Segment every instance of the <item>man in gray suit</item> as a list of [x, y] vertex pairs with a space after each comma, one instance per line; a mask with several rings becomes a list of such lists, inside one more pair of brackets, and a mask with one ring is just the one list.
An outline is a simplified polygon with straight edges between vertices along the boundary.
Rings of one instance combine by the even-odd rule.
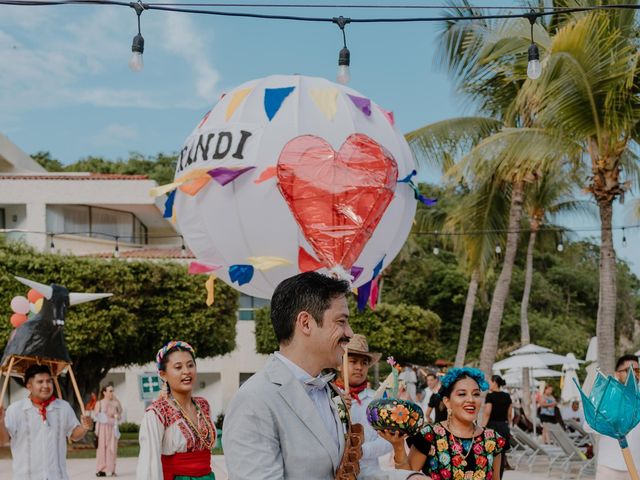
[[[322, 369], [339, 367], [346, 346], [353, 334], [350, 326], [347, 298], [351, 288], [347, 281], [333, 279], [314, 272], [306, 272], [284, 280], [276, 289], [271, 300], [271, 317], [280, 350], [269, 357], [264, 369], [253, 376], [241, 387], [231, 402], [223, 426], [223, 443], [229, 480], [333, 480], [344, 449], [346, 427], [339, 403], [333, 402], [327, 382], [331, 379], [321, 376]], [[360, 477], [369, 480], [415, 479], [426, 478], [420, 474], [403, 471], [388, 471]]]

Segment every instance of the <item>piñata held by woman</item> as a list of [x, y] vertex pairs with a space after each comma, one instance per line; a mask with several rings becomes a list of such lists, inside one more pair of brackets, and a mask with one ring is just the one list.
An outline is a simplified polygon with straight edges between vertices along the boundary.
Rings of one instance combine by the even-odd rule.
[[196, 382], [196, 367], [194, 350], [188, 343], [181, 341], [171, 341], [157, 352], [156, 361], [160, 376], [167, 389], [166, 394], [161, 396], [147, 408], [140, 429], [139, 439], [140, 451], [137, 469], [137, 480], [184, 480], [189, 479], [214, 480], [215, 477], [211, 469], [211, 450], [216, 440], [216, 431], [211, 419], [209, 403], [204, 398], [192, 396], [193, 386]]
[[428, 424], [417, 434], [406, 439], [410, 449], [408, 456], [404, 447], [405, 435], [386, 431], [379, 434], [392, 443], [394, 450], [394, 461], [397, 469], [420, 470], [435, 480], [449, 479], [458, 480], [468, 479], [479, 480], [500, 480], [500, 471], [501, 453], [506, 441], [492, 429], [482, 428], [476, 424], [482, 401], [481, 392], [489, 388], [482, 372], [472, 368], [453, 368], [442, 379], [441, 393], [448, 412], [447, 420], [432, 425]]

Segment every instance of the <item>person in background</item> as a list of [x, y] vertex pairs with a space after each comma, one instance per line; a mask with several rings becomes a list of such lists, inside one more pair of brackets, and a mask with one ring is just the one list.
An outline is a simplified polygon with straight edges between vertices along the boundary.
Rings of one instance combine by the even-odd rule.
[[119, 433], [117, 429], [117, 425], [122, 413], [122, 408], [119, 400], [115, 397], [113, 385], [102, 386], [100, 393], [100, 399], [96, 404], [94, 408], [93, 417], [96, 423], [96, 427], [95, 431], [98, 441], [96, 454], [97, 470], [96, 476], [103, 477], [109, 474], [115, 477], [115, 472], [117, 453], [117, 448]]
[[[498, 432], [505, 440], [505, 446], [503, 452], [507, 452], [510, 447], [510, 431], [509, 426], [513, 419], [513, 414], [512, 401], [510, 395], [501, 389], [507, 384], [499, 375], [493, 375], [490, 379], [489, 384], [490, 390], [485, 399], [485, 405], [481, 424]], [[500, 474], [501, 478], [507, 465], [506, 455], [503, 455], [503, 460], [501, 464]]]
[[551, 442], [550, 436], [547, 424], [557, 424], [556, 413], [555, 407], [556, 409], [557, 402], [553, 394], [553, 386], [549, 385], [546, 385], [543, 393], [538, 400], [538, 406], [540, 410], [540, 418], [542, 425], [542, 439], [544, 444], [550, 444]]
[[368, 343], [365, 337], [355, 333], [347, 345], [349, 377], [349, 392], [344, 392], [345, 385], [342, 370], [334, 384], [351, 399], [350, 413], [352, 422], [364, 425], [364, 442], [362, 446], [362, 457], [360, 461], [361, 474], [365, 475], [379, 470], [379, 457], [392, 452], [391, 444], [379, 436], [376, 430], [371, 427], [367, 419], [366, 410], [373, 399], [375, 392], [367, 387], [367, 375], [370, 367], [379, 361], [381, 354], [369, 351]]
[[[597, 455], [597, 464], [595, 480], [628, 480], [630, 476], [620, 448], [618, 440], [605, 435], [601, 435], [596, 432], [585, 421], [584, 426], [586, 431], [595, 435], [598, 440]], [[629, 370], [631, 368], [637, 379], [640, 377], [640, 371], [638, 359], [637, 355], [625, 355], [617, 359], [615, 371], [615, 377], [619, 382], [626, 383]], [[626, 436], [628, 443], [628, 447], [636, 466], [640, 466], [640, 425], [638, 425]]]
[[13, 476], [14, 480], [69, 480], [66, 465], [67, 439], [77, 441], [83, 438], [92, 426], [91, 417], [83, 416], [80, 423], [69, 403], [53, 395], [53, 379], [49, 367], [42, 365], [32, 365], [25, 370], [24, 381], [29, 394], [28, 398], [15, 402], [8, 407], [5, 414], [4, 408], [0, 406], [0, 446], [11, 441]]
[[416, 373], [410, 365], [405, 365], [402, 371], [398, 377], [400, 381], [404, 382], [407, 395], [407, 399], [413, 402], [416, 401], [417, 379]]
[[562, 416], [564, 420], [573, 420], [581, 425], [585, 422], [584, 414], [579, 401], [577, 400], [573, 400], [570, 405], [566, 406], [562, 409]]
[[430, 423], [433, 423], [435, 420], [435, 412], [432, 410], [429, 416], [426, 414], [429, 407], [429, 402], [433, 394], [439, 390], [440, 386], [439, 380], [436, 374], [432, 372], [428, 372], [426, 375], [426, 381], [425, 396], [423, 401], [421, 405], [425, 414], [425, 420]]
[[[442, 389], [441, 384], [438, 380], [437, 383], [433, 384], [433, 392], [429, 400], [427, 410], [425, 413], [425, 420], [430, 423], [433, 417], [433, 423], [437, 423], [445, 421], [447, 418], [447, 408], [445, 405], [441, 392]], [[430, 382], [429, 377], [428, 378], [428, 382]]]
[[215, 476], [211, 469], [211, 452], [216, 440], [216, 429], [211, 418], [210, 407], [207, 399], [192, 396], [192, 392], [197, 380], [197, 374], [194, 349], [187, 342], [173, 340], [160, 349], [156, 356], [156, 365], [167, 392], [162, 395], [147, 408], [140, 427], [139, 438], [140, 448], [136, 476], [137, 480], [215, 480]]

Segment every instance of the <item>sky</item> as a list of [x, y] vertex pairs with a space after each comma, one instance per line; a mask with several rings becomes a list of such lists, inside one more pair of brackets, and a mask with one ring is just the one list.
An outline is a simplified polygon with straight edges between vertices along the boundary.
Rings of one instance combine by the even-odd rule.
[[[144, 69], [136, 74], [128, 69], [132, 38], [137, 32], [136, 13], [128, 7], [87, 5], [15, 7], [0, 4], [0, 131], [28, 154], [45, 151], [66, 164], [90, 155], [125, 160], [132, 151], [147, 155], [178, 152], [186, 138], [225, 91], [247, 81], [274, 74], [300, 74], [334, 79], [342, 37], [336, 24], [236, 18], [145, 10], [141, 17], [141, 32], [145, 39]], [[351, 53], [351, 87], [394, 113], [397, 126], [404, 133], [439, 120], [475, 113], [472, 100], [457, 93], [446, 71], [436, 63], [439, 23], [347, 24], [347, 43]], [[304, 16], [361, 18], [435, 16], [440, 10], [410, 10], [354, 9], [333, 7], [317, 9], [253, 9], [253, 12]], [[621, 245], [622, 231], [614, 231], [617, 254], [630, 262], [635, 273], [640, 274], [640, 229], [626, 230], [627, 248]], [[629, 207], [615, 206], [614, 225], [636, 224]], [[599, 225], [597, 219], [568, 219], [568, 227], [583, 228]], [[401, 4], [442, 5], [444, 1], [407, 1]], [[476, 1], [474, 5], [513, 5], [505, 1]], [[372, 0], [350, 0], [348, 4], [381, 4]], [[436, 172], [426, 172], [425, 181], [438, 182]], [[219, 7], [220, 11], [244, 11]], [[597, 239], [597, 232], [585, 234]]]

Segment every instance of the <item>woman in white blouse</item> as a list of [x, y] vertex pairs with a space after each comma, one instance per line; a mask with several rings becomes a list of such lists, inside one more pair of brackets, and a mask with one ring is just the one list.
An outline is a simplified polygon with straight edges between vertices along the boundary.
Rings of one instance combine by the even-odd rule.
[[168, 391], [147, 408], [141, 425], [139, 437], [140, 451], [137, 469], [137, 480], [179, 480], [187, 478], [196, 478], [202, 480], [215, 480], [211, 468], [211, 451], [216, 439], [216, 430], [211, 419], [209, 404], [203, 397], [192, 397], [193, 386], [196, 382], [196, 367], [194, 350], [188, 343], [180, 341], [171, 341], [158, 352], [156, 360], [160, 376]]

